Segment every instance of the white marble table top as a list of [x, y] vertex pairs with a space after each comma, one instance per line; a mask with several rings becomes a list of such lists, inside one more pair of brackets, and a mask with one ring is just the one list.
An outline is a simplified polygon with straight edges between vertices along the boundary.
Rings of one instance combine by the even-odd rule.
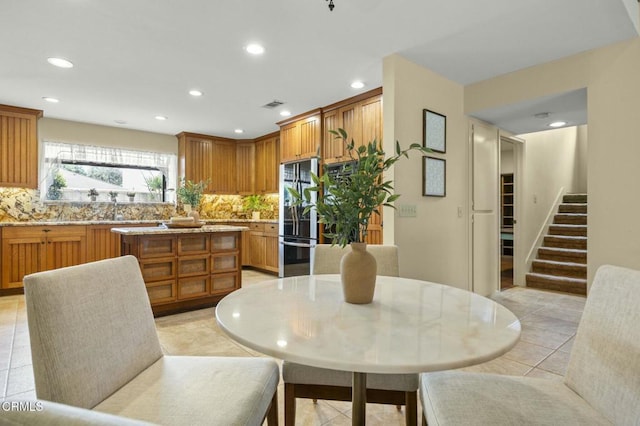
[[356, 372], [381, 373], [411, 373], [451, 369], [480, 363], [500, 356], [515, 345], [520, 335], [520, 323], [516, 316], [504, 307], [484, 297], [449, 286], [409, 279], [377, 276], [374, 300], [371, 304], [357, 305], [344, 302], [339, 275], [315, 275], [271, 280], [238, 290], [228, 295], [216, 306], [216, 318], [222, 329], [237, 341], [253, 349], [274, 357], [307, 365]]

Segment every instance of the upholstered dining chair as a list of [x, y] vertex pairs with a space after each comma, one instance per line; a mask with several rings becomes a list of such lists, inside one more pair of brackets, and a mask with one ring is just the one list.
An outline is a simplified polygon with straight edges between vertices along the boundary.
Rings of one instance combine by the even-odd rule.
[[421, 400], [424, 412], [423, 423], [442, 426], [451, 425], [640, 425], [640, 315], [640, 271], [606, 265], [599, 268], [592, 284], [573, 345], [567, 370], [563, 380], [545, 379], [450, 371], [421, 374]]
[[[289, 426], [295, 424], [296, 398], [351, 401], [352, 395], [352, 372], [313, 367], [284, 361], [283, 366], [283, 379], [285, 387], [285, 424]], [[405, 405], [405, 419], [407, 425], [417, 425], [417, 391], [419, 384], [418, 374], [367, 374], [367, 402], [373, 403], [390, 404], [398, 406]], [[324, 244], [315, 246], [312, 274], [336, 274], [340, 272], [339, 268], [341, 258], [350, 247], [343, 248]], [[376, 258], [378, 275], [389, 276], [399, 276], [398, 255], [398, 250], [396, 246], [386, 245], [368, 245], [367, 250]]]
[[220, 424], [261, 425], [266, 417], [269, 425], [277, 424], [277, 387], [279, 380], [279, 368], [274, 360], [263, 358], [246, 358], [191, 356], [165, 356], [162, 352], [145, 286], [136, 258], [132, 255], [29, 275], [24, 278], [24, 285], [37, 398], [162, 425], [203, 425]]

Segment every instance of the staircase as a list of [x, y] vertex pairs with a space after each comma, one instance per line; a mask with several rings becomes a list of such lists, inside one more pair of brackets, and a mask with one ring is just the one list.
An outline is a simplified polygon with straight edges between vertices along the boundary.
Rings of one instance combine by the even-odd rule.
[[528, 287], [586, 295], [587, 261], [587, 194], [566, 194], [552, 223], [549, 227], [548, 234], [544, 237], [543, 244], [538, 250], [537, 257], [533, 262], [531, 272], [526, 275], [526, 283]]

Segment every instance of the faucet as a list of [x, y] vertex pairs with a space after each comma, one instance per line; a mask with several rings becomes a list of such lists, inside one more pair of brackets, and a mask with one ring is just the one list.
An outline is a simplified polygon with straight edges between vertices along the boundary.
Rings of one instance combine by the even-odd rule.
[[121, 221], [125, 219], [124, 218], [122, 214], [118, 214], [117, 207], [117, 200], [113, 199], [114, 204], [113, 215], [113, 220], [117, 221]]

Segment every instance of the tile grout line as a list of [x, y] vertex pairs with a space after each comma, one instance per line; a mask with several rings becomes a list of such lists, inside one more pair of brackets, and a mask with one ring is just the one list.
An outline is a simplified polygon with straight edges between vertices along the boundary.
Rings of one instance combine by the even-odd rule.
[[9, 379], [11, 375], [11, 371], [13, 363], [13, 353], [15, 345], [15, 341], [16, 333], [19, 311], [19, 304], [17, 301], [15, 304], [15, 314], [11, 339], [11, 344], [9, 352], [9, 363], [7, 371], [7, 376], [4, 387], [3, 393], [3, 397], [6, 401], [8, 391], [9, 383]]

